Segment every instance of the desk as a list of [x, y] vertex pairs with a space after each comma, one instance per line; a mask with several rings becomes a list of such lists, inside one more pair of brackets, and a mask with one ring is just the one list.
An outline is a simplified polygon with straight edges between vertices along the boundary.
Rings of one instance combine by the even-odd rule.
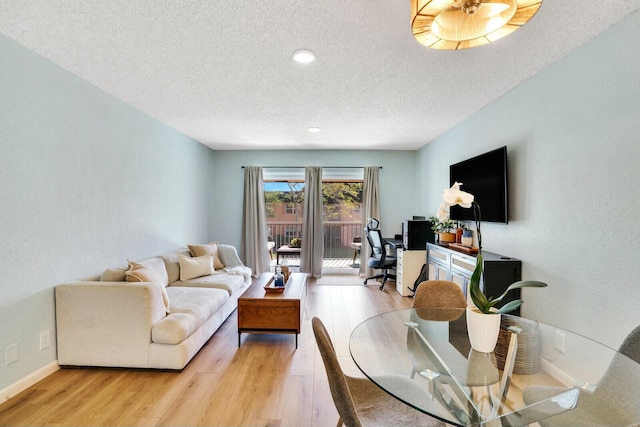
[[[622, 387], [640, 382], [640, 365], [615, 350], [577, 334], [537, 322], [510, 315], [502, 315], [505, 322], [518, 324], [525, 332], [536, 332], [533, 348], [518, 348], [514, 355], [535, 351], [540, 363], [534, 372], [509, 374], [507, 365], [514, 365], [507, 360], [505, 364], [506, 370], [498, 369], [494, 354], [471, 351], [466, 328], [465, 309], [404, 309], [375, 316], [358, 325], [352, 332], [349, 344], [351, 355], [359, 369], [378, 386], [405, 403], [423, 412], [457, 426], [494, 425], [526, 425], [580, 407], [581, 402], [598, 393], [599, 381], [607, 375], [607, 392], [612, 405], [625, 400], [635, 401], [636, 397], [614, 392], [619, 389], [611, 381], [625, 382]], [[408, 393], [388, 378], [398, 375], [412, 377], [425, 391], [424, 397]], [[619, 409], [604, 408], [605, 418], [620, 414], [628, 424], [640, 421], [640, 411], [621, 414]], [[612, 363], [624, 375], [610, 375]], [[527, 393], [527, 390], [537, 390], [543, 386], [546, 393]], [[636, 384], [628, 394], [640, 393]], [[621, 423], [619, 418], [613, 424]]]
[[291, 247], [287, 245], [282, 245], [284, 246], [279, 247], [276, 252], [276, 261], [277, 265], [280, 265], [280, 257], [283, 256], [295, 256], [299, 258], [301, 253], [301, 248], [299, 247]]
[[388, 256], [395, 257], [397, 258], [398, 252], [398, 251], [403, 249], [403, 241], [402, 239], [398, 239], [394, 237], [395, 238], [383, 238], [383, 243], [388, 246], [389, 250], [388, 252]]
[[392, 250], [402, 249], [403, 247], [403, 241], [404, 240], [393, 237], [395, 238], [383, 238], [384, 243], [388, 244]]

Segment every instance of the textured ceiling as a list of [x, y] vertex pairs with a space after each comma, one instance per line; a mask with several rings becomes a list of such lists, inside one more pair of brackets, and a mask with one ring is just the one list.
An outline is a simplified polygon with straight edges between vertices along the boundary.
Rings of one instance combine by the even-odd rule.
[[[115, 96], [213, 149], [416, 149], [427, 143], [640, 7], [640, 0], [607, 0], [601, 1], [545, 0], [533, 20], [508, 37], [490, 45], [461, 51], [436, 51], [417, 44], [410, 31], [410, 0], [270, 0], [266, 1], [212, 0], [0, 0], [0, 32]], [[313, 64], [301, 65], [291, 62], [292, 51], [302, 48], [313, 50], [318, 58]], [[313, 134], [306, 130], [314, 125], [322, 130]]]

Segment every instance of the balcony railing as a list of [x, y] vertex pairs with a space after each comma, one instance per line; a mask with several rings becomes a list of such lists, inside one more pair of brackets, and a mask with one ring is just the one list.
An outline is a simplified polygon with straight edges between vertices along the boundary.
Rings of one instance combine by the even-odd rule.
[[[350, 246], [355, 237], [363, 237], [364, 231], [360, 222], [324, 222], [324, 258], [353, 258], [353, 250]], [[267, 222], [267, 227], [269, 231], [269, 235], [275, 243], [275, 249], [283, 245], [288, 245], [291, 240], [296, 237], [301, 237], [302, 227], [302, 223], [280, 222]]]

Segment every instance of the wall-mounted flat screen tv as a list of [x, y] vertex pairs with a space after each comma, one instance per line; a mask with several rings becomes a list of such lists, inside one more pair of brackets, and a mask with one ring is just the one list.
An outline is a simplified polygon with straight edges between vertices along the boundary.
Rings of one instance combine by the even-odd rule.
[[[463, 183], [460, 189], [474, 195], [475, 201], [479, 206], [481, 211], [481, 221], [488, 222], [508, 223], [508, 196], [507, 173], [507, 147], [505, 146], [463, 161], [450, 166], [450, 186], [457, 182]], [[450, 211], [450, 218], [456, 220], [474, 220], [473, 208], [463, 208], [459, 206], [451, 206]]]

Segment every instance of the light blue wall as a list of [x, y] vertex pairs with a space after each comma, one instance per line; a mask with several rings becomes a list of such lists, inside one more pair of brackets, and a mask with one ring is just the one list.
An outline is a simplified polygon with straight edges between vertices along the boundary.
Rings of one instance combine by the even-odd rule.
[[640, 47], [640, 14], [635, 14], [418, 151], [224, 151], [215, 153], [106, 94], [0, 35], [0, 260], [0, 361], [4, 361], [5, 346], [19, 344], [19, 362], [6, 366], [0, 362], [0, 390], [55, 360], [55, 345], [38, 351], [38, 333], [48, 328], [55, 337], [53, 286], [64, 281], [96, 277], [105, 267], [123, 265], [127, 260], [154, 255], [187, 243], [214, 240], [239, 245], [242, 213], [243, 165], [381, 166], [381, 215], [384, 234], [400, 233], [400, 221], [411, 216], [435, 214], [442, 190], [448, 185], [448, 165], [505, 144], [509, 146], [511, 222], [507, 225], [483, 224], [484, 249], [522, 258], [525, 277], [548, 281], [549, 289], [525, 290], [524, 313], [585, 334], [616, 348], [631, 328], [640, 323], [637, 253], [640, 247], [637, 225], [640, 150], [637, 143], [640, 125], [640, 64], [637, 53]]
[[241, 225], [242, 217], [243, 171], [242, 166], [382, 166], [379, 177], [380, 182], [381, 227], [384, 235], [400, 234], [401, 230], [401, 222], [413, 215], [425, 215], [417, 207], [415, 196], [415, 151], [301, 151], [217, 151], [214, 162], [214, 171], [216, 186], [216, 197], [212, 205], [211, 241], [229, 242], [240, 247]]
[[[97, 277], [106, 267], [125, 266], [127, 258], [136, 259], [156, 255], [191, 241], [202, 241], [208, 236], [208, 199], [213, 188], [210, 167], [212, 151], [125, 104], [5, 37], [0, 36], [0, 391], [56, 360], [53, 287], [62, 282]], [[5, 366], [5, 348], [18, 343], [18, 362]], [[39, 333], [50, 329], [53, 344], [45, 350], [39, 350]]]
[[640, 13], [636, 13], [518, 87], [419, 151], [417, 168], [418, 186], [426, 190], [420, 204], [425, 211], [436, 212], [443, 189], [448, 186], [448, 165], [503, 145], [508, 145], [510, 220], [508, 225], [482, 224], [483, 249], [523, 259], [524, 278], [543, 280], [551, 286], [546, 289], [524, 290], [523, 314], [581, 333], [617, 348], [626, 334], [640, 323], [640, 295], [638, 258], [640, 243], [637, 225], [640, 208], [640, 55]]

